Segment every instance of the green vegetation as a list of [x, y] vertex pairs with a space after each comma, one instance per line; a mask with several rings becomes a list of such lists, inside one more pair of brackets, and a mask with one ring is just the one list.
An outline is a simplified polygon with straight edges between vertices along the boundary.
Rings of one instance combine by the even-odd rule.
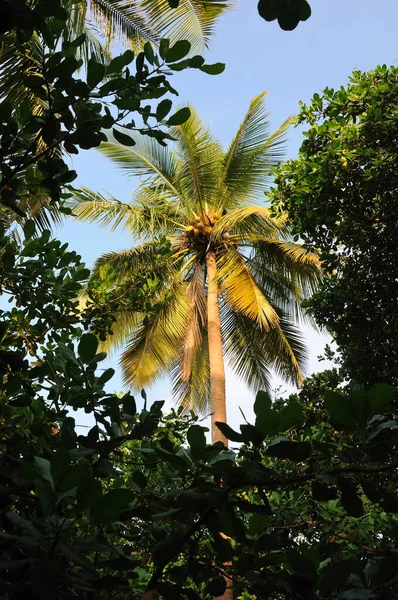
[[397, 150], [398, 128], [398, 68], [382, 66], [368, 73], [354, 72], [347, 87], [338, 90], [326, 89], [322, 95], [315, 94], [310, 105], [301, 107], [299, 122], [310, 125], [297, 160], [289, 161], [279, 171], [276, 181], [278, 185], [274, 199], [276, 208], [281, 207], [289, 213], [296, 233], [304, 240], [309, 248], [315, 247], [321, 250], [324, 270], [328, 275], [308, 305], [320, 325], [327, 326], [334, 336], [344, 358], [345, 366], [352, 378], [361, 385], [368, 386], [381, 381], [398, 386], [398, 366], [396, 350], [398, 343], [397, 292], [398, 254], [396, 250], [398, 234], [397, 210], [398, 192], [398, 155]]
[[[215, 74], [223, 68], [189, 56], [190, 43], [161, 41], [158, 58], [149, 44], [135, 58], [130, 50], [111, 60], [89, 56], [85, 71], [79, 53], [88, 38], [64, 41], [72, 10], [68, 0], [5, 1], [0, 8], [0, 41], [2, 52], [0, 107], [0, 288], [2, 303], [0, 310], [0, 596], [6, 600], [207, 600], [232, 597], [242, 600], [380, 600], [398, 597], [398, 499], [396, 355], [396, 263], [397, 69], [380, 67], [367, 74], [355, 72], [347, 89], [327, 90], [301, 111], [300, 120], [311, 124], [297, 161], [288, 162], [278, 171], [272, 211], [248, 204], [249, 194], [264, 188], [270, 167], [278, 161], [280, 132], [268, 137], [261, 98], [255, 99], [231, 147], [226, 153], [185, 107], [174, 113], [168, 99], [158, 100], [169, 88], [169, 70], [191, 67]], [[117, 394], [107, 391], [114, 371], [100, 366], [106, 356], [98, 346], [112, 331], [123, 340], [122, 314], [146, 314], [145, 328], [176, 303], [177, 295], [169, 296], [169, 278], [179, 282], [190, 256], [201, 270], [211, 254], [217, 266], [227, 256], [245, 266], [256, 292], [267, 282], [265, 265], [283, 267], [278, 287], [274, 322], [259, 329], [263, 338], [283, 332], [280, 308], [298, 300], [289, 282], [300, 284], [319, 278], [313, 246], [321, 250], [326, 279], [307, 305], [320, 323], [327, 323], [341, 346], [341, 367], [306, 378], [299, 393], [272, 402], [266, 390], [257, 392], [254, 405], [255, 421], [234, 430], [224, 422], [214, 423], [228, 443], [206, 443], [207, 430], [192, 411], [163, 412], [163, 402], [150, 403], [142, 389], [140, 410], [131, 392]], [[47, 224], [66, 212], [74, 176], [65, 155], [98, 146], [111, 128], [115, 139], [103, 147], [129, 168], [142, 173], [143, 148], [152, 153], [146, 179], [131, 206], [110, 201], [111, 210], [102, 211], [105, 221], [126, 219], [133, 232], [150, 234], [138, 269], [124, 271], [104, 260], [91, 275], [77, 254], [51, 237]], [[208, 279], [208, 292], [193, 297], [217, 296], [219, 278], [234, 314], [247, 315], [247, 276], [243, 296], [222, 265], [218, 278]], [[249, 370], [254, 334], [241, 345], [243, 371]], [[309, 250], [284, 239], [286, 229], [303, 238]], [[181, 264], [172, 265], [174, 235], [180, 240]], [[177, 137], [180, 155], [164, 146], [172, 132]], [[245, 240], [255, 251], [248, 271], [249, 250], [239, 248]], [[89, 428], [78, 426], [83, 412], [92, 420]], [[190, 380], [192, 398], [201, 384]], [[287, 373], [297, 373], [290, 356]], [[96, 197], [92, 206], [103, 206], [106, 200]], [[31, 58], [39, 69], [28, 73]], [[363, 293], [352, 302], [357, 285]], [[291, 223], [278, 213], [288, 210]], [[271, 309], [260, 314], [272, 321]], [[32, 211], [37, 221], [25, 218]]]
[[[294, 321], [303, 315], [299, 303], [314, 291], [320, 276], [318, 257], [290, 240], [285, 218], [271, 219], [267, 208], [258, 203], [259, 194], [267, 186], [269, 169], [280, 161], [283, 154], [283, 139], [289, 120], [270, 136], [263, 94], [252, 100], [248, 111], [228, 149], [224, 151], [192, 109], [190, 120], [169, 130], [176, 141], [175, 147], [162, 147], [154, 140], [135, 136], [133, 146], [125, 146], [114, 139], [101, 145], [100, 150], [120, 167], [125, 174], [142, 176], [131, 205], [84, 190], [78, 194], [79, 203], [72, 209], [77, 218], [115, 227], [124, 225], [136, 238], [146, 240], [142, 244], [122, 252], [106, 254], [97, 261], [93, 276], [108, 263], [116, 275], [117, 295], [133, 287], [137, 273], [142, 267], [162, 281], [160, 289], [152, 295], [152, 304], [163, 306], [149, 315], [127, 311], [122, 305], [106, 348], [127, 346], [121, 358], [127, 384], [137, 389], [151, 384], [160, 375], [172, 372], [174, 397], [182, 405], [202, 412], [209, 409], [213, 416], [213, 442], [223, 438], [214, 426], [214, 421], [226, 421], [224, 357], [240, 377], [254, 389], [269, 388], [270, 366], [288, 380], [298, 384], [302, 381], [301, 368], [305, 358], [305, 346]], [[171, 249], [160, 262], [153, 250], [155, 242], [150, 240], [166, 236]]]

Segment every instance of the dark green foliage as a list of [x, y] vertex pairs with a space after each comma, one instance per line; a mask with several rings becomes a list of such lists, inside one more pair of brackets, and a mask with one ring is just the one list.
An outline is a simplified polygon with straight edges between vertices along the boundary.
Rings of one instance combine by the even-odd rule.
[[[83, 59], [79, 56], [80, 48], [85, 42], [84, 34], [74, 41], [65, 41], [71, 4], [69, 0], [36, 0], [32, 2], [18, 0], [5, 4], [1, 21], [0, 44], [2, 56], [0, 71], [1, 84], [0, 127], [0, 204], [20, 217], [24, 217], [27, 198], [40, 194], [46, 198], [47, 205], [59, 206], [64, 187], [74, 182], [76, 174], [64, 159], [63, 150], [74, 155], [80, 150], [94, 148], [107, 139], [105, 131], [112, 129], [116, 138], [131, 145], [135, 142], [119, 128], [136, 131], [154, 137], [163, 145], [170, 137], [158, 124], [170, 110], [164, 111], [165, 101], [157, 101], [166, 94], [177, 94], [170, 84], [166, 76], [170, 71], [193, 67], [212, 74], [222, 72], [224, 65], [206, 65], [200, 56], [180, 62], [190, 51], [190, 42], [180, 41], [170, 48], [166, 39], [160, 47], [167, 50], [160, 59], [147, 42], [144, 51], [135, 56], [131, 49], [107, 63], [92, 55], [82, 73]], [[169, 124], [181, 124], [189, 118], [189, 109], [184, 109], [169, 118]], [[141, 125], [136, 124], [137, 117]]]
[[[324, 389], [336, 381], [332, 374], [317, 376], [305, 386], [301, 396], [272, 404], [266, 392], [259, 392], [255, 401], [256, 425], [242, 424], [239, 434], [222, 425], [228, 438], [245, 444], [223, 452], [222, 444], [207, 445], [204, 429], [194, 415], [162, 414], [163, 401], [148, 405], [143, 391], [144, 409], [139, 413], [132, 395], [117, 396], [103, 389], [114, 370], [101, 370], [97, 338], [91, 331], [112, 327], [111, 313], [91, 298], [88, 311], [80, 312], [75, 298], [88, 274], [77, 255], [45, 233], [37, 237], [32, 222], [25, 225], [25, 240], [21, 249], [7, 238], [2, 238], [1, 289], [15, 300], [10, 310], [1, 312], [0, 368], [2, 373], [0, 426], [0, 566], [4, 598], [11, 600], [23, 597], [40, 598], [142, 598], [146, 589], [156, 588], [163, 599], [179, 597], [208, 599], [225, 588], [225, 569], [236, 590], [264, 598], [352, 597], [366, 592], [380, 598], [397, 594], [395, 546], [398, 508], [395, 451], [398, 435], [393, 389], [381, 384], [362, 396], [361, 410], [357, 409], [359, 392], [344, 392], [346, 421], [340, 418], [339, 397], [331, 395], [320, 413]], [[92, 417], [92, 428], [80, 429], [78, 408]], [[220, 537], [221, 530], [232, 539]]]
[[272, 21], [277, 19], [280, 27], [285, 30], [292, 30], [296, 28], [300, 21], [306, 21], [311, 15], [311, 9], [307, 0], [259, 0], [258, 5], [258, 11], [261, 17], [268, 21]]
[[277, 175], [277, 188], [274, 198], [275, 207], [282, 206], [292, 218], [296, 233], [301, 236], [310, 247], [320, 248], [327, 278], [308, 305], [319, 324], [327, 327], [332, 333], [343, 354], [344, 364], [350, 375], [357, 383], [367, 386], [380, 382], [398, 385], [398, 365], [396, 353], [398, 342], [397, 298], [398, 256], [396, 249], [398, 234], [397, 216], [398, 204], [398, 68], [382, 66], [368, 73], [354, 72], [347, 87], [337, 90], [325, 89], [322, 95], [315, 94], [310, 106], [302, 105], [298, 123], [310, 125], [297, 160], [286, 162]]

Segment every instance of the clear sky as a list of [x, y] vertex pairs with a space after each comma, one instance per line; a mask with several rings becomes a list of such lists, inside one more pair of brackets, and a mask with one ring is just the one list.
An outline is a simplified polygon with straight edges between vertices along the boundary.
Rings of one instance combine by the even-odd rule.
[[[195, 107], [203, 119], [210, 123], [214, 134], [227, 146], [245, 114], [251, 98], [264, 90], [268, 90], [268, 104], [272, 129], [276, 128], [290, 115], [298, 112], [298, 101], [307, 101], [326, 86], [336, 88], [346, 84], [353, 69], [370, 70], [378, 64], [396, 64], [398, 57], [398, 0], [310, 0], [313, 15], [306, 23], [300, 23], [294, 32], [282, 32], [276, 22], [267, 23], [258, 16], [256, 0], [237, 0], [236, 9], [223, 16], [219, 22], [206, 59], [208, 63], [221, 61], [226, 63], [226, 71], [221, 75], [212, 77], [195, 70], [178, 73], [170, 81], [179, 92], [178, 104], [188, 102]], [[112, 234], [93, 225], [82, 224], [69, 221], [55, 234], [81, 254], [89, 267], [102, 252], [130, 247], [135, 242], [122, 230]], [[73, 165], [79, 175], [78, 184], [97, 190], [106, 190], [122, 201], [127, 201], [136, 182], [124, 178], [112, 163], [94, 151], [82, 151], [78, 158], [73, 158]], [[228, 372], [227, 389], [229, 421], [232, 426], [237, 426], [241, 419], [238, 407], [250, 418], [254, 395]], [[326, 338], [307, 330], [307, 338], [311, 356], [308, 373], [324, 368], [324, 363], [319, 364], [316, 357], [321, 353]], [[291, 129], [285, 158], [295, 158], [302, 139], [300, 129]], [[161, 380], [148, 393], [149, 400], [170, 399], [168, 380]], [[123, 389], [119, 371], [109, 386], [117, 391]], [[117, 356], [106, 361], [117, 369]], [[282, 389], [292, 389], [285, 385]]]

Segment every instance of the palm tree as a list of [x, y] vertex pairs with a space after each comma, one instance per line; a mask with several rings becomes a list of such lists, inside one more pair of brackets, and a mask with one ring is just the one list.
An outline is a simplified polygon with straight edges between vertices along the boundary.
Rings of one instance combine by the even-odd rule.
[[[302, 337], [293, 321], [304, 317], [299, 302], [313, 291], [320, 277], [320, 265], [318, 257], [290, 239], [286, 217], [271, 217], [270, 210], [260, 201], [269, 179], [269, 170], [282, 158], [284, 134], [291, 120], [286, 121], [275, 133], [270, 134], [263, 94], [253, 99], [245, 117], [228, 149], [224, 151], [193, 110], [189, 121], [171, 131], [176, 140], [174, 149], [164, 148], [148, 137], [135, 137], [136, 145], [127, 147], [110, 138], [99, 149], [129, 176], [141, 176], [141, 181], [129, 204], [82, 189], [77, 196], [74, 211], [78, 219], [116, 227], [123, 225], [142, 243], [125, 251], [105, 254], [96, 261], [93, 277], [107, 263], [113, 267], [119, 286], [131, 287], [138, 269], [143, 269], [162, 280], [161, 290], [150, 300], [158, 309], [146, 315], [121, 308], [107, 347], [124, 349], [121, 359], [126, 383], [136, 389], [150, 385], [159, 377], [171, 371], [175, 401], [202, 412], [211, 405], [213, 442], [226, 440], [214, 423], [218, 421], [226, 422], [225, 374], [224, 361], [253, 389], [269, 388], [270, 368], [274, 369], [287, 380], [300, 385], [306, 352]], [[171, 251], [160, 260], [156, 251], [156, 236], [166, 236], [171, 246]]]
[[[226, 10], [233, 7], [235, 0], [180, 0], [178, 8], [172, 10], [168, 0], [83, 0], [77, 4], [71, 2], [67, 6], [69, 14], [68, 26], [63, 35], [63, 41], [75, 39], [84, 33], [86, 37], [85, 43], [77, 49], [78, 57], [87, 62], [91, 55], [101, 62], [109, 59], [112, 42], [132, 46], [135, 51], [142, 50], [145, 42], [150, 41], [156, 49], [162, 37], [169, 37], [171, 44], [180, 39], [187, 39], [191, 44], [191, 54], [203, 53], [207, 47], [218, 17]], [[25, 86], [25, 78], [29, 75], [41, 74], [44, 56], [44, 46], [38, 35], [33, 35], [24, 45], [16, 44], [14, 34], [10, 33], [0, 44], [0, 99], [19, 104], [27, 100], [33, 114], [41, 115], [47, 111], [47, 104], [45, 100], [32, 94]], [[24, 207], [29, 209], [30, 202], [35, 206], [27, 215], [34, 219], [38, 213], [49, 225], [52, 221], [57, 223], [61, 218], [56, 206], [49, 207], [49, 199], [38, 193], [36, 200], [28, 198]], [[17, 215], [8, 210], [7, 217], [14, 223], [23, 221], [23, 217]], [[42, 203], [43, 211], [38, 203], [40, 197], [46, 201]]]

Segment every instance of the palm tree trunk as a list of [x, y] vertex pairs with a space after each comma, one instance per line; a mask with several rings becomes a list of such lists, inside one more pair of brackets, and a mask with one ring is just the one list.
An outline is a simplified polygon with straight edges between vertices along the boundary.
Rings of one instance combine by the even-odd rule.
[[210, 364], [211, 394], [212, 443], [222, 441], [227, 447], [228, 441], [215, 424], [217, 421], [226, 422], [226, 403], [225, 380], [225, 372], [222, 347], [221, 326], [218, 299], [219, 290], [218, 289], [216, 260], [214, 251], [207, 251], [206, 258], [206, 262], [208, 286], [207, 307], [209, 356]]
[[[222, 345], [221, 327], [218, 297], [219, 290], [218, 289], [216, 259], [214, 251], [209, 251], [206, 255], [206, 263], [208, 286], [207, 306], [208, 328], [209, 357], [210, 363], [211, 395], [211, 402], [212, 424], [211, 428], [212, 436], [212, 444], [221, 440], [227, 448], [228, 441], [215, 424], [218, 421], [226, 423], [226, 403], [225, 372]], [[213, 600], [233, 600], [233, 592], [232, 587], [227, 588], [225, 593]], [[226, 577], [227, 587], [231, 583]], [[231, 563], [225, 563], [225, 568]]]

